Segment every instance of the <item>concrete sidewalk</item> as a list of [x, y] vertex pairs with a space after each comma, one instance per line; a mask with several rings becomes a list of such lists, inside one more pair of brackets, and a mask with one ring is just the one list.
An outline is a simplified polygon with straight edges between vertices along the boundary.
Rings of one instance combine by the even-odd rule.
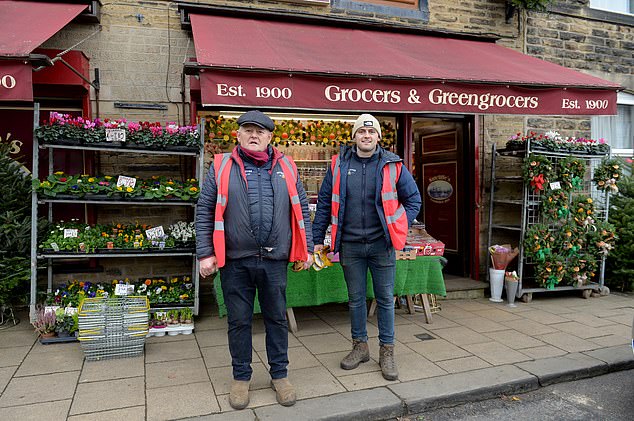
[[634, 360], [629, 343], [634, 312], [634, 296], [616, 295], [585, 300], [576, 296], [537, 295], [531, 304], [518, 303], [517, 309], [490, 302], [486, 299], [441, 301], [442, 311], [434, 315], [433, 324], [426, 324], [422, 313], [410, 315], [403, 310], [396, 310], [396, 357], [400, 374], [400, 381], [390, 382], [383, 379], [379, 369], [376, 317], [370, 319], [369, 332], [372, 359], [355, 370], [343, 371], [338, 363], [351, 347], [346, 304], [294, 309], [300, 332], [289, 336], [290, 379], [297, 386], [299, 399], [295, 407], [285, 408], [277, 404], [269, 384], [262, 321], [257, 319], [254, 326], [253, 369], [250, 407], [234, 412], [227, 403], [231, 373], [226, 331], [226, 319], [219, 319], [209, 307], [196, 321], [195, 335], [148, 338], [144, 357], [85, 363], [79, 343], [41, 346], [26, 319], [18, 326], [0, 331], [0, 420], [98, 420], [105, 419], [158, 420], [194, 417], [211, 420], [386, 419], [419, 412], [439, 406], [527, 391], [549, 384], [634, 367]]

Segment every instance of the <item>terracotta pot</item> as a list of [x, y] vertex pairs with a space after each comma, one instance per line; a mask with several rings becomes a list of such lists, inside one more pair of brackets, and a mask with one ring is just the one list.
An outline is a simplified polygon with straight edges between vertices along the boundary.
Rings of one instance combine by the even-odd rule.
[[45, 333], [41, 333], [40, 336], [42, 338], [48, 339], [49, 338], [55, 337], [55, 332], [49, 332]]

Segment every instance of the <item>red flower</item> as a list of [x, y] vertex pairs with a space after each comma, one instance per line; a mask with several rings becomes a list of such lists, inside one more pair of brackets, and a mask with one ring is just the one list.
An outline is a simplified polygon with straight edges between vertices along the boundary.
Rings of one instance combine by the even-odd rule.
[[61, 178], [60, 179], [61, 182], [66, 182], [67, 180], [67, 178], [65, 177], [63, 177]]

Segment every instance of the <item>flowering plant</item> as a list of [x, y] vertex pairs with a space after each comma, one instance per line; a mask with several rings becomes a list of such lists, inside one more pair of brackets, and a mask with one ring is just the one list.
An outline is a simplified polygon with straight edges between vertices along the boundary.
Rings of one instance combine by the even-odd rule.
[[184, 245], [188, 245], [195, 241], [196, 237], [196, 231], [194, 222], [188, 222], [181, 221], [169, 226], [168, 230], [169, 234], [175, 241]]
[[537, 149], [549, 151], [566, 152], [589, 154], [604, 154], [609, 152], [609, 145], [606, 144], [605, 139], [594, 140], [581, 137], [577, 138], [571, 137], [563, 137], [558, 132], [550, 131], [543, 134], [538, 134], [531, 130], [528, 134], [524, 135], [517, 133], [509, 138], [506, 145], [510, 149], [526, 149], [526, 144], [530, 141], [531, 145], [531, 149]]
[[616, 159], [604, 159], [598, 167], [594, 171], [593, 181], [596, 183], [597, 189], [614, 193], [618, 193], [618, 188], [617, 183], [620, 179], [622, 175], [622, 170], [619, 163]]
[[513, 249], [509, 244], [506, 244], [501, 246], [499, 245], [490, 246], [489, 251], [494, 269], [499, 270], [505, 270], [509, 263], [519, 254], [519, 250], [517, 247]]
[[112, 289], [108, 284], [94, 283], [87, 281], [72, 280], [58, 286], [54, 293], [48, 293], [46, 302], [50, 305], [54, 305], [62, 307], [79, 307], [84, 298], [89, 298], [107, 296], [112, 293]]
[[37, 311], [35, 320], [32, 324], [38, 334], [42, 335], [54, 333], [57, 321], [55, 312], [51, 311], [45, 311], [43, 308]]
[[577, 157], [567, 157], [558, 161], [558, 174], [564, 188], [568, 190], [580, 190], [583, 185], [583, 181], [586, 169], [585, 161]]
[[159, 122], [129, 122], [125, 119], [118, 119], [114, 120], [106, 119], [102, 121], [98, 118], [94, 120], [86, 119], [82, 117], [73, 117], [68, 114], [63, 114], [51, 112], [49, 120], [35, 130], [35, 135], [42, 143], [77, 143], [81, 142], [88, 144], [106, 142], [106, 129], [122, 129], [126, 131], [126, 142], [136, 146], [163, 149], [178, 146], [198, 149], [200, 145], [199, 134], [196, 126], [179, 126], [175, 123], [169, 121], [164, 128]]
[[525, 158], [523, 166], [523, 177], [526, 184], [530, 185], [533, 190], [537, 193], [544, 189], [544, 187], [548, 182], [553, 173], [553, 167], [551, 161], [543, 155], [532, 154]]

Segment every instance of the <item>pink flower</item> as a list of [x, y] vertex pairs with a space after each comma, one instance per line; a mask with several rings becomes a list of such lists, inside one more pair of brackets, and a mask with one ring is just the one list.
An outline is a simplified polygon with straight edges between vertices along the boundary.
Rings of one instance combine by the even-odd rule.
[[605, 144], [606, 142], [607, 141], [603, 138], [601, 138], [598, 140], [600, 144]]

